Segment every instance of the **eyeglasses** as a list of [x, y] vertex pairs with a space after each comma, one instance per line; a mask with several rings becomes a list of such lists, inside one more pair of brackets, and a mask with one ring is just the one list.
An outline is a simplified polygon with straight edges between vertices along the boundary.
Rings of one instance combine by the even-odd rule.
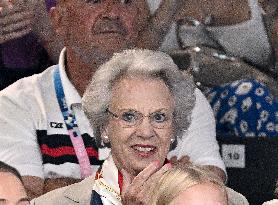
[[107, 112], [113, 116], [114, 118], [118, 119], [120, 123], [123, 128], [130, 128], [135, 127], [141, 124], [143, 120], [143, 118], [147, 117], [148, 118], [150, 123], [154, 128], [161, 129], [169, 128], [170, 127], [172, 123], [173, 113], [165, 109], [162, 109], [149, 114], [150, 115], [144, 115], [141, 113], [135, 110], [127, 109], [119, 110], [118, 114], [112, 112], [108, 109], [107, 108]]

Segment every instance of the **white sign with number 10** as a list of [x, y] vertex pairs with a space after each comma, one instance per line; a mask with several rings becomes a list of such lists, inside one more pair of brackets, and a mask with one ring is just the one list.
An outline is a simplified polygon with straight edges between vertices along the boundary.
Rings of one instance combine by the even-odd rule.
[[224, 144], [223, 144], [222, 145], [222, 154], [223, 160], [227, 168], [245, 168], [245, 145]]

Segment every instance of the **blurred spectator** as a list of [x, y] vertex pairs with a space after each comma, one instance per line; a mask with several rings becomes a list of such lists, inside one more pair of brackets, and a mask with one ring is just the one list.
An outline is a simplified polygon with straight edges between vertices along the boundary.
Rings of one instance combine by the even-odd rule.
[[0, 90], [6, 87], [19, 79], [42, 71], [52, 64], [53, 64], [48, 55], [44, 47], [46, 47], [50, 53], [53, 60], [55, 60], [53, 49], [49, 49], [53, 47], [49, 39], [54, 38], [50, 24], [46, 9], [46, 6], [44, 0], [36, 0], [38, 1], [30, 0], [26, 1], [20, 0], [14, 1], [4, 0], [0, 0], [0, 34], [1, 32], [0, 41]]
[[25, 189], [23, 185], [22, 179], [20, 175], [16, 169], [0, 161], [0, 204], [9, 205], [25, 205], [30, 204]]
[[[158, 12], [150, 18], [148, 7], [145, 0], [129, 1], [117, 1], [113, 0], [101, 1], [87, 1], [61, 0], [57, 6], [49, 11], [54, 24], [54, 29], [67, 47], [62, 50], [58, 64], [47, 69], [40, 74], [20, 80], [0, 92], [0, 145], [0, 159], [14, 165], [23, 176], [24, 183], [29, 196], [34, 197], [53, 189], [74, 183], [96, 171], [102, 162], [104, 152], [98, 150], [93, 139], [93, 133], [81, 107], [81, 97], [92, 76], [101, 64], [111, 57], [113, 53], [128, 48], [138, 46], [155, 46], [160, 44], [162, 34], [167, 32], [168, 22], [171, 22], [176, 11], [184, 1], [178, 0], [165, 0]], [[186, 137], [184, 141], [178, 141], [177, 147], [169, 158], [173, 156], [180, 160], [184, 155], [194, 163], [208, 167], [221, 177], [225, 178], [225, 168], [219, 153], [219, 148], [215, 138], [215, 126], [212, 111], [200, 90], [196, 89], [196, 103], [192, 113], [192, 122], [188, 131], [184, 133]], [[39, 34], [49, 31], [46, 24], [38, 23], [41, 27], [37, 29]], [[38, 18], [37, 22], [44, 20], [49, 23], [49, 18]], [[154, 36], [155, 40], [146, 37]], [[45, 38], [46, 46], [49, 41]], [[206, 147], [205, 151], [199, 147]], [[56, 41], [50, 38], [51, 43]]]
[[[177, 23], [173, 24], [171, 29], [166, 36], [160, 48], [160, 49], [171, 53], [177, 59], [181, 60], [180, 64], [184, 69], [188, 64], [196, 81], [200, 83], [208, 98], [214, 111], [217, 122], [217, 133], [221, 135], [237, 135], [243, 137], [251, 136], [272, 137], [278, 136], [278, 106], [277, 102], [278, 96], [278, 87], [277, 78], [278, 74], [277, 61], [277, 35], [278, 31], [277, 20], [277, 1], [264, 1], [264, 8], [268, 8], [264, 13], [261, 4], [255, 0], [201, 0], [197, 1], [193, 0], [189, 0], [184, 5], [180, 12], [176, 17]], [[155, 0], [153, 3], [154, 10], [160, 0]]]

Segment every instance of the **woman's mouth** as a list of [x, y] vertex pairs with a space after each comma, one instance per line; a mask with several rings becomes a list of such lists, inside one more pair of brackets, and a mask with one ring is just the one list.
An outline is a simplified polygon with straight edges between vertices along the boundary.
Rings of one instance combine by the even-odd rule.
[[149, 145], [143, 145], [137, 144], [130, 147], [140, 156], [143, 157], [149, 157], [155, 153], [157, 149], [155, 146]]

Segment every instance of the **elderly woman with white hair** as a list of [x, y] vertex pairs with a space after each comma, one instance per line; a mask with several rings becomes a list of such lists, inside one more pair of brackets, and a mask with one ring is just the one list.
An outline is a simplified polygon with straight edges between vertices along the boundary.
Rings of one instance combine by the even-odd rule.
[[150, 204], [152, 196], [149, 192], [155, 187], [158, 181], [167, 170], [171, 169], [172, 165], [166, 159], [169, 150], [175, 146], [176, 141], [183, 137], [182, 133], [188, 129], [191, 120], [190, 116], [195, 102], [194, 83], [190, 75], [182, 75], [170, 57], [165, 53], [146, 50], [128, 50], [115, 55], [112, 59], [103, 65], [96, 72], [82, 99], [84, 110], [93, 128], [98, 146], [107, 146], [111, 148], [111, 154], [95, 175], [87, 178], [79, 183], [52, 191], [36, 199], [32, 203], [37, 205], [44, 204], [68, 204], [102, 204], [106, 205], [115, 204], [123, 204], [127, 205], [134, 204]]
[[166, 158], [169, 151], [175, 144], [178, 138], [182, 138], [182, 133], [188, 129], [190, 122], [190, 117], [195, 101], [194, 91], [195, 87], [190, 75], [182, 75], [178, 68], [167, 54], [148, 50], [128, 50], [115, 55], [112, 59], [100, 67], [96, 72], [82, 99], [84, 110], [93, 128], [95, 137], [99, 146], [107, 146], [111, 148], [111, 154], [98, 171], [96, 175], [88, 178], [79, 183], [53, 191], [34, 200], [34, 204], [102, 204], [134, 204], [138, 203], [149, 204], [150, 196], [148, 191], [162, 175], [166, 171], [171, 167]]

